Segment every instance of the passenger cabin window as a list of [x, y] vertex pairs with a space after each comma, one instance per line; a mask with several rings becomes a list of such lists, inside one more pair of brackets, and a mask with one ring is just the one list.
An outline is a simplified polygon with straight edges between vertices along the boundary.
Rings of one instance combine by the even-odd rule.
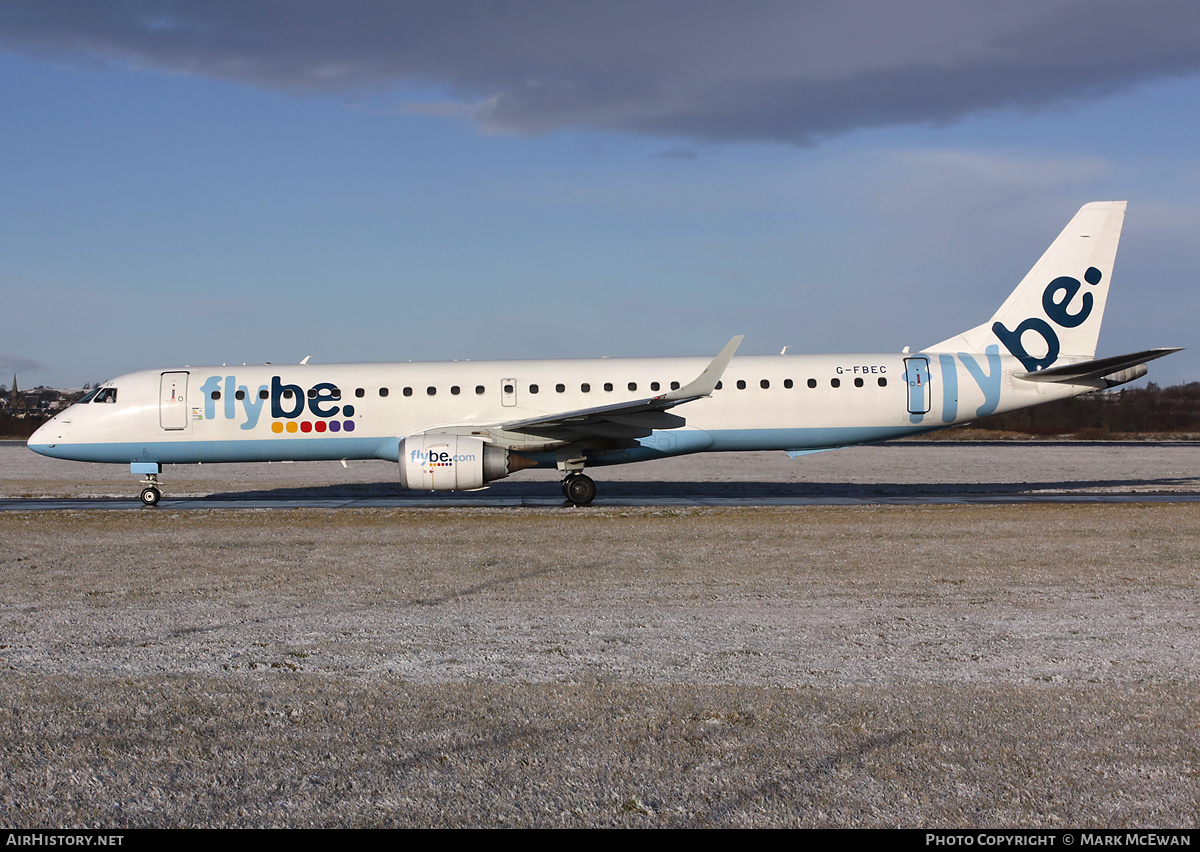
[[485, 392], [485, 387], [482, 385], [477, 385], [474, 392], [478, 395], [483, 395]]
[[785, 389], [789, 389], [793, 388], [793, 380], [789, 379], [784, 379], [784, 385]]
[[859, 388], [863, 387], [864, 383], [862, 378], [856, 378], [854, 381], [854, 385]]
[[603, 387], [606, 392], [611, 392], [613, 389], [613, 384], [609, 382], [605, 382]]
[[[381, 387], [378, 392], [380, 397], [387, 397], [389, 393], [389, 389], [385, 387]], [[411, 389], [407, 389], [410, 391], [411, 393]]]
[[555, 389], [557, 393], [565, 393], [565, 385], [560, 383], [555, 385]]
[[436, 387], [431, 386], [427, 388], [427, 395], [432, 396], [436, 395], [437, 391]]
[[878, 380], [878, 385], [881, 387], [887, 387], [887, 379], [884, 377], [880, 377]]
[[[412, 397], [413, 389], [410, 387], [404, 387], [402, 391], [403, 396], [408, 397]], [[386, 396], [386, 393], [381, 393], [382, 396]]]
[[356, 388], [355, 393], [356, 398], [363, 398], [365, 395], [365, 389], [361, 388]]
[[265, 387], [259, 390], [258, 395], [260, 399], [265, 400], [269, 398], [269, 392]]
[[719, 380], [716, 384], [715, 386], [715, 390], [721, 390], [723, 387], [723, 381]]
[[244, 400], [246, 396], [245, 390], [238, 389], [235, 393], [235, 399], [240, 400]]
[[[211, 399], [216, 400], [221, 400], [221, 391], [214, 390], [211, 394]], [[293, 392], [289, 391], [285, 391], [283, 395], [285, 399], [286, 398], [291, 398]]]
[[744, 390], [746, 387], [746, 382], [743, 380], [738, 380], [736, 384], [739, 390]]
[[582, 383], [580, 387], [582, 393], [586, 393], [590, 392], [591, 387], [589, 383]]
[[769, 389], [770, 383], [768, 379], [764, 379], [760, 381], [760, 387], [763, 389]]
[[536, 384], [531, 384], [529, 387], [529, 392], [532, 394], [537, 394], [539, 391], [539, 386]]
[[660, 383], [656, 381], [651, 383], [650, 387], [652, 391], [656, 392], [660, 390]]
[[629, 382], [627, 387], [629, 391], [636, 391], [638, 386], [636, 382]]
[[840, 387], [840, 380], [834, 377], [831, 381], [831, 387], [836, 388]]
[[807, 382], [807, 386], [810, 388], [817, 388], [817, 381], [811, 377]]
[[680, 387], [680, 383], [677, 381], [671, 381], [670, 386], [671, 390], [678, 390]]
[[461, 390], [459, 386], [452, 386], [450, 390], [452, 395], [459, 395]]

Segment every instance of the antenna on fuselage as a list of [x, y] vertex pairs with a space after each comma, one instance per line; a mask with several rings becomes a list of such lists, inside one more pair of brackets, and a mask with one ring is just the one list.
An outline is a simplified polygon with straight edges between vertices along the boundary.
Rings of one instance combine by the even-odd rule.
[[311, 355], [306, 355], [299, 363], [302, 365], [307, 365], [308, 362], [311, 357]]

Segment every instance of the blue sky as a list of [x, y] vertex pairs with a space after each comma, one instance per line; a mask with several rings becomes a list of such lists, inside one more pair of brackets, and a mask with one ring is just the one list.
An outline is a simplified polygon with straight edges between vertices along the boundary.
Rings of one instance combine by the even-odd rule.
[[1200, 262], [1200, 9], [1194, 3], [1049, 0], [996, 5], [917, 0], [911, 3], [611, 3], [602, 14], [562, 3], [196, 2], [30, 2], [0, 2], [0, 288], [6, 320], [0, 339], [0, 381], [75, 387], [137, 369], [186, 364], [572, 357], [715, 353], [733, 334], [746, 334], [743, 353], [897, 350], [928, 345], [986, 320], [1081, 204], [1120, 197], [1130, 204], [1098, 355], [1160, 346], [1194, 347], [1151, 366], [1151, 379], [1163, 384], [1200, 380], [1198, 267]]

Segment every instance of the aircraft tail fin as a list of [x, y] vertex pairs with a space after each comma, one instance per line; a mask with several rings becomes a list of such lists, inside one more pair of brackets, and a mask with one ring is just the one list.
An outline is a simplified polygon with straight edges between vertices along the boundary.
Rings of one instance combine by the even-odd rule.
[[1126, 207], [1125, 201], [1093, 202], [1082, 207], [994, 315], [985, 323], [924, 350], [981, 353], [993, 346], [1018, 358], [1030, 373], [1077, 359], [1089, 359], [1094, 356]]

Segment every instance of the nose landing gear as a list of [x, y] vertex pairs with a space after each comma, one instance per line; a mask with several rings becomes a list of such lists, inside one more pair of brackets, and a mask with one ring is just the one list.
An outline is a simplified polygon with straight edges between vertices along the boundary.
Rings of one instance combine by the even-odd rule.
[[136, 462], [131, 464], [131, 472], [135, 474], [144, 474], [145, 478], [141, 481], [142, 489], [140, 493], [140, 500], [144, 506], [153, 507], [158, 504], [162, 496], [161, 484], [157, 477], [161, 469], [161, 465], [157, 463], [142, 463]]
[[143, 505], [150, 507], [156, 506], [160, 501], [162, 494], [160, 489], [155, 486], [147, 486], [140, 492], [140, 498]]

